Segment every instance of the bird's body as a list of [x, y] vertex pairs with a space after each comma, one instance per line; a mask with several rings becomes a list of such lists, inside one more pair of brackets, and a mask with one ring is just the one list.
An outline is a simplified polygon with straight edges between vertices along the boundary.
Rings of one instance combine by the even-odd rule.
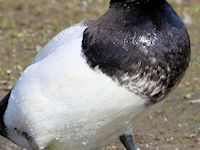
[[23, 73], [12, 90], [10, 95], [5, 113], [0, 115], [2, 115], [7, 137], [16, 143], [28, 149], [36, 149], [49, 148], [73, 150], [85, 149], [92, 150], [99, 146], [107, 144], [113, 139], [130, 129], [136, 117], [144, 112], [150, 104], [156, 103], [162, 99], [177, 85], [184, 74], [188, 66], [190, 54], [190, 46], [188, 34], [183, 24], [171, 7], [164, 0], [156, 0], [159, 2], [146, 1], [148, 2], [135, 5], [137, 0], [132, 2], [119, 2], [111, 1], [111, 6], [109, 11], [103, 16], [97, 20], [80, 23], [63, 31], [53, 38], [39, 53], [28, 68]]
[[[129, 121], [126, 116], [134, 117], [133, 112], [141, 111], [141, 109], [144, 105], [145, 101], [140, 98], [140, 97], [121, 87], [101, 72], [97, 72], [91, 69], [87, 64], [81, 53], [81, 44], [83, 32], [86, 27], [81, 25], [70, 28], [73, 30], [78, 27], [82, 29], [81, 33], [76, 32], [76, 38], [71, 37], [72, 39], [56, 47], [55, 51], [47, 55], [42, 53], [38, 55], [32, 65], [27, 68], [19, 79], [12, 91], [6, 113], [5, 114], [5, 123], [9, 130], [11, 135], [10, 138], [16, 139], [20, 139], [19, 137], [13, 136], [12, 132], [15, 132], [15, 128], [27, 133], [40, 147], [45, 147], [52, 141], [63, 142], [62, 145], [65, 145], [64, 149], [91, 149], [95, 148], [89, 146], [96, 146], [102, 142], [101, 140], [111, 136], [115, 137], [127, 130], [127, 126], [123, 121]], [[40, 60], [41, 56], [48, 55], [47, 56]], [[60, 35], [65, 35], [65, 31], [63, 31]], [[58, 34], [59, 42], [61, 37], [60, 38]]]

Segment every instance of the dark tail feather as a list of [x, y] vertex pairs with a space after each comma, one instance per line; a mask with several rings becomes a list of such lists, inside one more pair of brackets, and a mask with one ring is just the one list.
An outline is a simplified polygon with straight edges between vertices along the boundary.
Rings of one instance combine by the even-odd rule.
[[1, 100], [0, 101], [0, 135], [5, 136], [6, 136], [5, 125], [3, 120], [4, 116], [4, 114], [6, 110], [8, 103], [9, 98], [11, 93], [11, 91]]

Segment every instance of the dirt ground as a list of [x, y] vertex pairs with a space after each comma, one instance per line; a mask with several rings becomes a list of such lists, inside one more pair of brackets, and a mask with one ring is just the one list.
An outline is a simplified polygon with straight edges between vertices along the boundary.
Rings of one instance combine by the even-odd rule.
[[[17, 79], [26, 66], [30, 63], [33, 57], [48, 40], [54, 35], [63, 29], [83, 19], [91, 19], [104, 13], [108, 6], [108, 0], [72, 0], [68, 1], [64, 0], [37, 0], [31, 1], [23, 0], [19, 0], [15, 2], [12, 0], [0, 0], [0, 96], [3, 96], [10, 90]], [[151, 113], [139, 120], [134, 127], [134, 132], [136, 140], [141, 150], [200, 150], [200, 48], [200, 42], [199, 38], [200, 32], [200, 0], [167, 0], [171, 3], [187, 25], [188, 30], [191, 37], [192, 51], [192, 56], [190, 66], [184, 79], [178, 87], [165, 101], [162, 105]], [[14, 150], [21, 149], [10, 142], [0, 137], [0, 150]], [[101, 149], [106, 150], [119, 150], [124, 149], [117, 140], [110, 145]]]

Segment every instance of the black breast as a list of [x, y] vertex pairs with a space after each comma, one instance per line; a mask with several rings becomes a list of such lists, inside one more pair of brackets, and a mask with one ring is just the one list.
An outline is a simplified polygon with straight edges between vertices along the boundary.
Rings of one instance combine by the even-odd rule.
[[94, 69], [99, 69], [108, 76], [119, 83], [120, 85], [141, 96], [148, 98], [149, 102], [154, 103], [159, 101], [170, 92], [172, 88], [176, 86], [180, 81], [184, 74], [188, 66], [190, 57], [190, 43], [188, 34], [181, 20], [170, 6], [165, 2], [153, 6], [128, 6], [119, 4], [110, 8], [110, 10], [102, 17], [96, 21], [90, 23], [89, 26], [84, 33], [83, 44], [83, 49], [82, 51], [90, 67]]

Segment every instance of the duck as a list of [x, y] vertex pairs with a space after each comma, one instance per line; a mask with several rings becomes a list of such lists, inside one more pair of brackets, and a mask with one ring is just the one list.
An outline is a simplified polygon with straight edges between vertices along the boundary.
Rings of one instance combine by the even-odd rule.
[[165, 0], [110, 0], [110, 5], [108, 10], [100, 17], [94, 20], [89, 20], [83, 21], [63, 30], [50, 40], [39, 52], [35, 57], [30, 65], [26, 68], [17, 81], [10, 92], [6, 95], [0, 103], [0, 134], [23, 148], [30, 150], [48, 149], [63, 150], [92, 150], [97, 149], [108, 144], [118, 137], [127, 150], [131, 150], [136, 149], [130, 131], [134, 123], [144, 114], [156, 104], [160, 103], [179, 84], [185, 73], [189, 65], [191, 52], [189, 35], [183, 22], [169, 3]]

